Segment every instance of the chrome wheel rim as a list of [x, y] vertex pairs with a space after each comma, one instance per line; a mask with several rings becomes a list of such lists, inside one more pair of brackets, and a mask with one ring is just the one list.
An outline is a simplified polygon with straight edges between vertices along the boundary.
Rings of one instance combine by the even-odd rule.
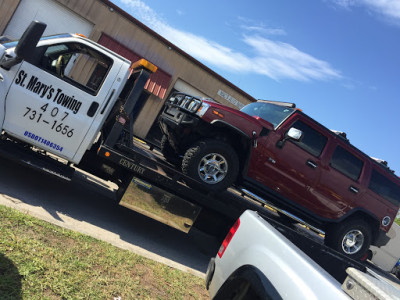
[[209, 153], [202, 158], [199, 163], [198, 168], [198, 173], [201, 180], [208, 184], [215, 184], [221, 182], [226, 176], [228, 169], [228, 165], [227, 161], [224, 156], [218, 153]]
[[342, 247], [343, 251], [347, 254], [354, 254], [358, 252], [362, 247], [364, 243], [364, 237], [363, 233], [359, 230], [350, 230], [344, 237], [342, 241]]

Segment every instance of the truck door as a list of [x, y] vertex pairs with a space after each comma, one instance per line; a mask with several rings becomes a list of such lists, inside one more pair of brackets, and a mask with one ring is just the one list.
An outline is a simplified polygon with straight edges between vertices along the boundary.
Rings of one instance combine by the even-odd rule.
[[[96, 119], [97, 126], [102, 122], [97, 119], [106, 117], [100, 116], [100, 112], [111, 95], [112, 86], [116, 84], [123, 60], [114, 60], [82, 42], [66, 42], [39, 47], [40, 53], [34, 63], [22, 62], [6, 97], [4, 129], [8, 134], [76, 163], [81, 157], [74, 157], [81, 145], [93, 140], [87, 133]], [[91, 135], [98, 134], [90, 130]]]
[[332, 143], [333, 152], [330, 157], [329, 161], [324, 168], [325, 170], [321, 175], [319, 182], [313, 190], [310, 190], [310, 198], [316, 203], [323, 214], [328, 218], [336, 219], [342, 216], [349, 210], [355, 207], [363, 196], [365, 192], [365, 184], [361, 184], [362, 173], [364, 169], [364, 161], [356, 151], [347, 146], [346, 147]]
[[[276, 133], [258, 139], [258, 146], [252, 155], [252, 159], [258, 156], [258, 160], [252, 163], [257, 167], [249, 171], [249, 176], [263, 185], [268, 187], [277, 193], [281, 196], [294, 202], [301, 207], [305, 207], [314, 212], [317, 208], [308, 197], [309, 191], [315, 184], [318, 180], [321, 170], [321, 156], [329, 139], [321, 131], [317, 130], [311, 121], [301, 119], [297, 119], [289, 123], [278, 129]], [[280, 147], [277, 146], [278, 142], [282, 140], [286, 132], [292, 127], [297, 128], [303, 132], [303, 137], [299, 142], [288, 140]]]

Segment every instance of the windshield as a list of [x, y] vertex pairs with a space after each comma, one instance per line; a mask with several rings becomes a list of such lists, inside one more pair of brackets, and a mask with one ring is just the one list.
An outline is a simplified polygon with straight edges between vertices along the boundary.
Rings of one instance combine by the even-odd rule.
[[241, 111], [251, 116], [257, 116], [273, 124], [275, 128], [285, 120], [289, 116], [296, 110], [296, 109], [265, 102], [254, 102], [247, 105], [241, 109]]

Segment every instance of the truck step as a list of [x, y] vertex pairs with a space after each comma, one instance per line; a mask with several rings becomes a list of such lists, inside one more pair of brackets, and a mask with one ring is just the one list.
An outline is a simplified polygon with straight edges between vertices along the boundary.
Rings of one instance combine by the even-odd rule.
[[27, 166], [34, 169], [44, 172], [56, 177], [60, 178], [64, 180], [71, 181], [75, 171], [73, 168], [55, 159], [51, 158], [44, 154], [40, 151], [32, 151], [28, 146], [18, 143], [12, 141], [8, 139], [2, 139], [0, 142], [0, 156], [5, 158]]

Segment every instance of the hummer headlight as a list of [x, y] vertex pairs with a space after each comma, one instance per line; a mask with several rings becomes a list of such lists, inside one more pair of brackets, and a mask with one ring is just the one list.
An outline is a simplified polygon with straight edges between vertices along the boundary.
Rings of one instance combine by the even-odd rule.
[[201, 117], [206, 113], [210, 106], [209, 104], [202, 102], [200, 106], [200, 107], [196, 113], [197, 115]]

